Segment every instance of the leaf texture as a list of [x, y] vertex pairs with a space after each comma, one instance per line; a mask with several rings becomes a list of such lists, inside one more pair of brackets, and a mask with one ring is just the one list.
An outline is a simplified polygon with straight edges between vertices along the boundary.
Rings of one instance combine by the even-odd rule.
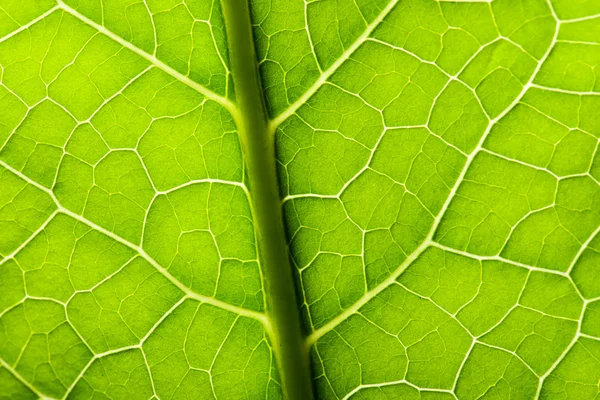
[[[250, 14], [258, 68], [268, 121], [264, 140], [274, 142], [275, 154], [263, 154], [276, 165], [281, 203], [312, 380], [311, 391], [317, 399], [548, 399], [591, 400], [600, 397], [600, 2], [594, 0], [319, 0], [250, 0]], [[258, 190], [244, 142], [243, 120], [264, 117], [243, 115], [225, 7], [217, 0], [0, 0], [0, 399], [296, 399], [287, 387], [278, 334], [284, 329], [270, 315], [274, 300], [259, 219], [254, 202]]]

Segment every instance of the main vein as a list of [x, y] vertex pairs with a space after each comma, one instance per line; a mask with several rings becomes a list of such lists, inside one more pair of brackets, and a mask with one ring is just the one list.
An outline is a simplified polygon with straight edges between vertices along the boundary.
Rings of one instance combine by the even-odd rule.
[[266, 109], [258, 71], [251, 25], [249, 6], [247, 0], [221, 0], [224, 18], [228, 36], [231, 66], [239, 112], [234, 114], [246, 163], [254, 218], [258, 240], [259, 252], [265, 280], [265, 293], [268, 300], [267, 312], [271, 323], [273, 345], [279, 367], [284, 395], [287, 400], [312, 400], [312, 389], [307, 350], [302, 332], [300, 314], [295, 294], [295, 288], [284, 229], [276, 167], [274, 137], [270, 134]]
[[[269, 300], [268, 317], [208, 297], [197, 295], [174, 278], [139, 247], [130, 243], [86, 219], [64, 208], [57, 200], [52, 191], [40, 186], [1, 161], [2, 166], [9, 168], [30, 183], [50, 194], [60, 211], [79, 220], [135, 250], [187, 294], [191, 297], [261, 321], [271, 338], [278, 362], [284, 394], [287, 400], [311, 400], [313, 396], [307, 348], [305, 344], [285, 235], [276, 169], [274, 138], [268, 130], [268, 119], [259, 78], [251, 27], [249, 6], [246, 0], [221, 0], [228, 34], [233, 77], [236, 88], [237, 105], [228, 99], [213, 92], [172, 68], [153, 55], [144, 51], [67, 5], [62, 0], [58, 0], [58, 5], [16, 32], [20, 32], [58, 9], [69, 13], [148, 61], [153, 65], [212, 100], [224, 106], [235, 119], [246, 162], [252, 205], [265, 281], [266, 296]], [[0, 42], [14, 35], [10, 34]]]

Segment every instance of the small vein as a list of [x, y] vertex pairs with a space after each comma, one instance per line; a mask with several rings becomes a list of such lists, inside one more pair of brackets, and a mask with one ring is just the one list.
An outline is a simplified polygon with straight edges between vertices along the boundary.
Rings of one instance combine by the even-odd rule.
[[55, 11], [61, 7], [59, 6], [55, 6], [31, 21], [6, 35], [0, 38], [0, 43], [5, 41], [28, 29], [35, 24], [39, 22]]
[[366, 28], [362, 35], [358, 37], [330, 67], [322, 73], [315, 83], [301, 96], [285, 110], [275, 118], [269, 122], [269, 132], [274, 133], [277, 127], [284, 121], [293, 114], [311, 97], [315, 94], [318, 90], [337, 70], [367, 39], [370, 35], [392, 10], [400, 0], [391, 0], [388, 4], [374, 20]]

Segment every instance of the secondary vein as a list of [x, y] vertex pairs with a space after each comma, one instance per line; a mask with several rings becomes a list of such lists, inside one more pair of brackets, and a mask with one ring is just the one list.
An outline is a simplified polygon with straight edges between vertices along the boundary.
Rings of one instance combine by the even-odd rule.
[[227, 98], [215, 93], [191, 79], [187, 76], [177, 71], [157, 58], [157, 57], [148, 53], [122, 38], [111, 31], [80, 13], [76, 10], [65, 4], [62, 0], [58, 0], [59, 4], [59, 8], [72, 15], [118, 43], [124, 47], [135, 53], [166, 73], [210, 99], [222, 105], [232, 114], [236, 114], [237, 110], [234, 104]]

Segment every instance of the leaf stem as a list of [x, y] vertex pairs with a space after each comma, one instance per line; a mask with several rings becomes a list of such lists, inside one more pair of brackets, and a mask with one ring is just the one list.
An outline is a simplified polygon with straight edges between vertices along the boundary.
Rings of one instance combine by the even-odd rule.
[[256, 60], [248, 0], [221, 0], [229, 45], [231, 67], [235, 88], [236, 99], [239, 111], [235, 117], [245, 158], [255, 224], [258, 237], [258, 244], [265, 283], [265, 293], [268, 300], [267, 313], [272, 325], [272, 340], [281, 376], [284, 395], [287, 400], [309, 400], [313, 398], [307, 349], [302, 332], [300, 315], [286, 241], [276, 169], [274, 137], [269, 134], [268, 119]]

